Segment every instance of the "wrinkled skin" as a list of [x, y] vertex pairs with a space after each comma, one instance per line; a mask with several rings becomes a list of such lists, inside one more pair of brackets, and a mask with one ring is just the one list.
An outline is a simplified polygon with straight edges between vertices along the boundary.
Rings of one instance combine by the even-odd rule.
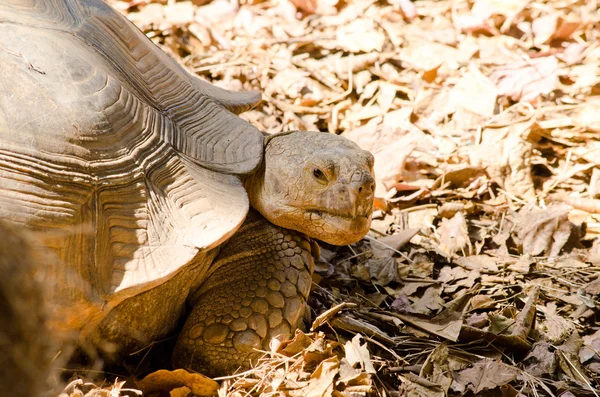
[[275, 225], [301, 232], [311, 237], [336, 245], [351, 244], [361, 239], [368, 231], [370, 225], [375, 185], [373, 174], [374, 159], [370, 153], [361, 149], [351, 141], [334, 135], [315, 132], [294, 132], [274, 136], [267, 140], [264, 162], [260, 169], [247, 180], [245, 186], [250, 198], [251, 205]]

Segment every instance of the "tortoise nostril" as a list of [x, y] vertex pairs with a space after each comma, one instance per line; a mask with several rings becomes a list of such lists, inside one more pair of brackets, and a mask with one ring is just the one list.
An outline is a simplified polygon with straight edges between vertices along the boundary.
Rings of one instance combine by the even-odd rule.
[[375, 190], [375, 185], [373, 184], [370, 185], [370, 190], [373, 191]]
[[358, 192], [361, 193], [363, 189], [362, 187], [363, 186], [359, 187]]

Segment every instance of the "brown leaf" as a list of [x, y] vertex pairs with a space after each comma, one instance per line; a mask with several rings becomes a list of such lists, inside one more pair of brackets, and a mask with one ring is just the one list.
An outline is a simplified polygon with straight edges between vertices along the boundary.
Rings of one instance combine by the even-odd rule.
[[595, 358], [600, 359], [600, 329], [593, 334], [585, 336], [583, 338], [584, 344], [579, 351], [578, 355], [581, 363], [585, 363], [592, 358], [597, 357]]
[[511, 194], [529, 201], [535, 199], [536, 195], [531, 170], [531, 165], [533, 154], [533, 145], [522, 138], [533, 126], [533, 121], [529, 120], [524, 122], [512, 123], [502, 128], [489, 128], [482, 131], [483, 137], [482, 144], [470, 147], [468, 149], [471, 166], [485, 169], [490, 178]]
[[556, 355], [553, 348], [549, 343], [541, 341], [535, 343], [530, 353], [523, 359], [522, 363], [524, 366], [525, 371], [535, 378], [540, 378], [547, 375], [551, 375], [555, 374], [557, 363]]
[[583, 104], [578, 109], [571, 117], [574, 122], [580, 127], [588, 129], [592, 131], [600, 132], [600, 101], [596, 101], [590, 100]]
[[471, 255], [473, 256], [460, 257], [455, 260], [458, 264], [466, 269], [471, 270], [476, 270], [480, 272], [497, 273], [499, 272], [498, 259], [487, 255]]
[[340, 367], [340, 363], [338, 358], [334, 356], [326, 359], [322, 361], [311, 375], [310, 377], [311, 381], [302, 391], [304, 396], [309, 397], [327, 397], [332, 396], [335, 384], [334, 383], [334, 378], [338, 375]]
[[347, 341], [344, 346], [346, 355], [346, 360], [353, 366], [359, 364], [367, 373], [371, 374], [375, 374], [376, 372], [371, 360], [369, 351], [367, 348], [367, 344], [365, 343], [361, 345], [360, 341], [363, 336], [359, 334], [356, 334], [351, 341]]
[[572, 332], [567, 340], [561, 345], [557, 346], [558, 352], [559, 365], [565, 375], [578, 382], [589, 385], [591, 380], [586, 376], [585, 372], [582, 368], [578, 359], [578, 353], [584, 343], [577, 332]]
[[474, 179], [484, 174], [484, 169], [480, 167], [465, 165], [460, 165], [458, 166], [446, 171], [436, 182], [433, 186], [433, 188], [437, 188], [443, 183], [449, 183], [449, 187], [454, 188], [465, 187], [472, 183]]
[[[519, 350], [528, 351], [531, 346], [527, 339], [532, 327], [535, 322], [536, 304], [539, 293], [539, 288], [534, 288], [530, 294], [525, 305], [520, 313], [514, 318], [508, 318], [500, 314], [491, 314], [488, 316], [489, 322], [489, 327], [485, 329], [476, 328], [475, 324], [471, 325], [463, 325], [460, 334], [460, 340], [465, 341], [486, 340], [497, 344], [500, 346], [505, 346]], [[481, 325], [485, 325], [486, 321]]]
[[147, 375], [144, 379], [136, 381], [137, 386], [141, 388], [145, 394], [161, 391], [169, 392], [174, 389], [182, 387], [186, 387], [190, 389], [192, 393], [198, 396], [210, 396], [215, 395], [219, 387], [218, 383], [207, 377], [198, 373], [192, 373], [182, 369], [178, 369], [173, 371], [163, 370], [159, 370]]
[[438, 233], [440, 237], [440, 242], [439, 249], [448, 256], [450, 256], [457, 252], [466, 253], [470, 253], [472, 247], [468, 233], [468, 229], [464, 215], [459, 211], [452, 219], [442, 219], [440, 227], [438, 229]]
[[557, 313], [557, 309], [556, 302], [549, 302], [544, 310], [545, 320], [540, 325], [539, 329], [548, 341], [554, 344], [560, 343], [562, 341], [575, 330], [575, 325]]
[[418, 14], [417, 9], [414, 3], [410, 0], [390, 0], [388, 1], [392, 4], [397, 4], [400, 8], [405, 17], [410, 20], [416, 18]]
[[[413, 37], [409, 37], [408, 42], [400, 51], [399, 61], [406, 62], [413, 66], [417, 70], [421, 72], [430, 72], [439, 68], [443, 64], [456, 65], [457, 62], [468, 62], [469, 59], [464, 59], [464, 54], [452, 46], [441, 44], [439, 42]], [[431, 54], [437, 54], [433, 58]]]
[[494, 299], [488, 295], [475, 295], [471, 300], [471, 305], [472, 309], [489, 308], [493, 307], [495, 303]]
[[555, 13], [539, 17], [533, 20], [531, 26], [532, 32], [534, 36], [534, 42], [536, 46], [540, 46], [546, 43], [553, 37], [556, 32], [558, 25], [558, 15]]
[[400, 390], [402, 396], [413, 397], [445, 397], [444, 389], [439, 385], [429, 381], [409, 372], [400, 376], [402, 383]]
[[283, 353], [288, 356], [293, 356], [307, 348], [313, 342], [311, 338], [306, 335], [305, 333], [300, 330], [296, 330], [294, 337], [290, 340], [282, 342], [278, 348], [278, 352]]
[[375, 240], [371, 240], [370, 244], [374, 257], [379, 258], [386, 258], [391, 257], [401, 248], [405, 245], [421, 230], [413, 227], [412, 229], [403, 229], [396, 232], [392, 235], [381, 237]]
[[572, 232], [572, 225], [568, 218], [571, 207], [565, 204], [559, 203], [551, 203], [546, 210], [531, 206], [524, 207], [520, 212], [517, 221], [516, 229], [524, 253], [535, 255], [539, 255], [543, 253], [549, 256], [556, 256], [567, 242]]
[[359, 18], [341, 27], [337, 30], [335, 44], [337, 48], [351, 52], [362, 52], [381, 51], [385, 40], [385, 35], [378, 30], [372, 19]]
[[163, 10], [165, 18], [165, 22], [171, 25], [185, 25], [189, 24], [194, 21], [194, 14], [195, 10], [193, 5], [191, 1], [184, 1], [170, 4], [164, 7]]
[[386, 286], [391, 282], [400, 280], [398, 272], [398, 266], [395, 258], [372, 258], [367, 261], [367, 266], [369, 274], [369, 279], [377, 285]]
[[459, 372], [456, 382], [461, 387], [461, 391], [471, 389], [474, 393], [478, 393], [484, 390], [490, 390], [506, 384], [516, 379], [519, 373], [518, 369], [507, 365], [499, 361], [487, 358], [475, 363], [472, 367]]
[[442, 287], [441, 285], [435, 285], [426, 289], [422, 296], [414, 301], [413, 307], [418, 313], [427, 314], [431, 312], [435, 312], [441, 309], [444, 305], [444, 301], [441, 297]]
[[487, 77], [483, 75], [477, 67], [471, 64], [467, 73], [463, 74], [449, 93], [449, 103], [454, 107], [455, 111], [454, 120], [456, 120], [459, 128], [468, 129], [474, 129], [494, 114], [496, 105], [497, 89], [493, 82]]
[[[313, 322], [311, 327], [311, 331], [313, 331], [328, 321], [332, 318], [343, 309], [352, 307], [356, 307], [356, 304], [349, 302], [343, 302], [339, 304], [332, 307], [319, 315]], [[303, 340], [301, 336], [298, 336], [299, 340]], [[295, 336], [294, 340], [297, 338]]]
[[388, 344], [393, 344], [394, 340], [383, 331], [376, 326], [363, 320], [357, 319], [348, 315], [342, 315], [333, 319], [331, 323], [336, 327], [340, 328], [344, 330], [349, 331], [356, 333], [360, 333], [383, 341]]
[[452, 341], [458, 340], [463, 322], [463, 316], [472, 293], [465, 293], [447, 304], [445, 309], [431, 319], [421, 315], [394, 314], [403, 321], [425, 331]]
[[441, 387], [446, 395], [453, 381], [452, 371], [450, 370], [448, 346], [445, 341], [430, 353], [425, 362], [420, 372], [420, 376], [428, 380], [441, 386]]
[[539, 96], [548, 94], [554, 90], [558, 83], [558, 60], [553, 56], [549, 56], [526, 60], [525, 62], [513, 63], [494, 69], [489, 77], [497, 85], [499, 94], [507, 96], [516, 101], [525, 101], [532, 102], [538, 99]]

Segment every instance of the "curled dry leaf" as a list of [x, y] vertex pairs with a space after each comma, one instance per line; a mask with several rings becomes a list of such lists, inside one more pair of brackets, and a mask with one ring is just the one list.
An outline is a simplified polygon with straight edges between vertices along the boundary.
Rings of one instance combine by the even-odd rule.
[[555, 12], [550, 14], [536, 18], [532, 21], [531, 28], [534, 35], [534, 44], [540, 46], [548, 42], [552, 39], [560, 39], [565, 40], [570, 38], [580, 25], [581, 21], [577, 18], [572, 16], [568, 17], [564, 17]]
[[591, 100], [581, 105], [575, 113], [571, 117], [574, 122], [579, 126], [583, 128], [587, 129], [593, 132], [600, 132], [600, 101], [595, 101]]
[[299, 10], [308, 15], [312, 14], [323, 15], [334, 15], [337, 11], [336, 7], [340, 1], [338, 0], [289, 0]]
[[[411, 37], [408, 42], [402, 49], [399, 54], [398, 61], [407, 63], [421, 73], [428, 73], [433, 74], [427, 80], [432, 82], [437, 74], [437, 70], [444, 64], [451, 68], [457, 68], [460, 63], [469, 60], [464, 58], [464, 54], [457, 49], [451, 46], [432, 41]], [[433, 58], [431, 54], [437, 54]]]
[[476, 0], [474, 3], [470, 13], [465, 13], [459, 14], [454, 17], [454, 22], [457, 27], [463, 31], [470, 32], [494, 32], [494, 21], [489, 20], [493, 15], [498, 15], [510, 20], [519, 12], [523, 9], [524, 5], [520, 0]]
[[387, 257], [389, 258], [372, 258], [367, 261], [367, 265], [369, 274], [369, 278], [375, 285], [385, 286], [394, 281], [399, 281], [398, 266], [395, 258]]
[[578, 353], [583, 345], [583, 341], [579, 334], [575, 331], [571, 333], [566, 341], [557, 347], [558, 365], [566, 377], [570, 378], [576, 382], [589, 385], [590, 381], [582, 367], [578, 359]]
[[600, 199], [585, 198], [560, 194], [552, 194], [548, 198], [552, 201], [560, 202], [579, 210], [594, 214], [600, 214]]
[[600, 329], [593, 334], [583, 337], [584, 346], [579, 350], [579, 359], [582, 364], [588, 361], [593, 358], [600, 359]]
[[126, 381], [120, 381], [117, 379], [110, 385], [103, 387], [99, 387], [92, 383], [87, 383], [80, 379], [75, 379], [68, 384], [60, 394], [59, 397], [118, 397], [132, 394], [142, 396], [142, 391], [136, 389], [124, 388]]
[[410, 0], [390, 0], [389, 2], [392, 4], [398, 5], [400, 8], [402, 12], [407, 19], [413, 19], [417, 17], [418, 13], [417, 8], [414, 2]]
[[[447, 394], [450, 387], [453, 381], [453, 378], [450, 366], [449, 353], [447, 344], [444, 342], [434, 349], [429, 355], [424, 363], [419, 375], [424, 378], [442, 387], [443, 392]], [[451, 368], [455, 370], [459, 368]]]

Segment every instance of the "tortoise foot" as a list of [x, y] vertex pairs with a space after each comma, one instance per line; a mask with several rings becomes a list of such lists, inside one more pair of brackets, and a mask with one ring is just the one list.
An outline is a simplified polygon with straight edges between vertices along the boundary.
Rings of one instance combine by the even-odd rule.
[[311, 276], [314, 266], [310, 240], [299, 233], [274, 226], [258, 215], [253, 214], [223, 249], [214, 263], [216, 269], [193, 298], [193, 308], [179, 336], [173, 355], [173, 365], [197, 371], [210, 376], [219, 376], [246, 369], [262, 355], [261, 351], [268, 350], [272, 339], [287, 339], [292, 335], [302, 319], [311, 285]]

